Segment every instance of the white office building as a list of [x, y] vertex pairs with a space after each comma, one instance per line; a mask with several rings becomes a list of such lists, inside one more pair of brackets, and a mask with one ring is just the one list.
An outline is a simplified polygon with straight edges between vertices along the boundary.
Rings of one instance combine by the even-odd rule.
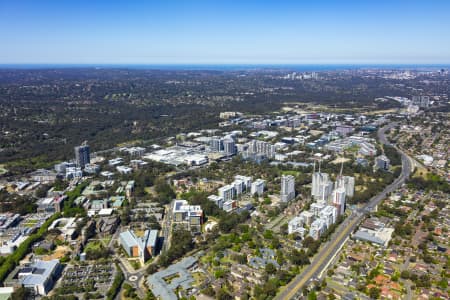
[[358, 152], [360, 154], [364, 156], [373, 156], [375, 155], [377, 151], [374, 145], [370, 143], [366, 142], [361, 142], [363, 143], [359, 144], [360, 148]]
[[345, 195], [348, 197], [353, 197], [354, 193], [355, 183], [355, 178], [351, 176], [340, 176], [336, 182], [336, 187], [344, 187], [345, 191]]
[[414, 96], [412, 96], [412, 104], [416, 105], [423, 108], [428, 108], [430, 104], [430, 98], [429, 96], [425, 96], [421, 95], [420, 96], [416, 95]]
[[235, 189], [234, 185], [226, 185], [218, 189], [218, 196], [220, 196], [223, 200], [225, 202], [232, 200], [235, 196]]
[[23, 287], [32, 289], [37, 294], [43, 296], [47, 295], [54, 285], [60, 276], [62, 267], [58, 259], [54, 259], [49, 261], [44, 261], [38, 260], [31, 264], [30, 265], [21, 267], [17, 274], [20, 283]]
[[224, 201], [222, 197], [215, 195], [210, 195], [209, 197], [208, 195], [208, 200], [209, 200], [213, 202], [221, 209], [223, 208], [223, 205]]
[[236, 145], [234, 141], [231, 137], [228, 137], [223, 140], [223, 151], [224, 151], [226, 155], [231, 156], [231, 155], [235, 155], [237, 151]]
[[303, 230], [304, 230], [303, 225], [303, 218], [299, 217], [301, 216], [296, 216], [298, 217], [295, 217], [288, 222], [288, 234], [297, 233]]
[[299, 216], [303, 221], [303, 223], [309, 226], [310, 226], [314, 219], [314, 214], [310, 211], [302, 211]]
[[64, 162], [54, 165], [54, 167], [55, 171], [59, 174], [65, 174], [66, 172], [66, 168], [75, 167], [76, 167], [76, 163]]
[[336, 222], [337, 218], [337, 209], [333, 206], [326, 206], [319, 214], [320, 218], [324, 220], [325, 220], [327, 228], [329, 227]]
[[309, 235], [310, 236], [316, 240], [320, 238], [320, 237], [326, 230], [326, 224], [324, 220], [319, 218], [319, 219], [314, 220], [310, 226]]
[[312, 212], [314, 216], [318, 217], [321, 211], [325, 208], [326, 204], [326, 203], [322, 201], [320, 201], [312, 203], [310, 207], [310, 211]]
[[346, 193], [345, 188], [341, 186], [341, 187], [336, 188], [333, 192], [332, 201], [333, 206], [336, 207], [337, 211], [339, 216], [344, 214], [345, 210], [346, 200]]
[[375, 162], [374, 169], [380, 169], [385, 171], [389, 170], [390, 166], [390, 161], [388, 157], [384, 155], [381, 155], [375, 158]]
[[223, 205], [223, 210], [227, 212], [231, 212], [232, 211], [236, 208], [237, 208], [237, 202], [234, 200], [228, 200], [230, 201], [225, 201]]
[[248, 143], [247, 153], [251, 154], [260, 154], [265, 156], [269, 158], [273, 158], [275, 154], [276, 151], [275, 146], [267, 142], [256, 140], [254, 140]]
[[223, 139], [222, 139], [218, 137], [212, 137], [210, 141], [210, 149], [215, 152], [220, 152], [224, 150], [224, 148]]
[[173, 207], [172, 211], [173, 217], [173, 221], [175, 224], [179, 224], [183, 225], [192, 232], [201, 232], [203, 221], [203, 211], [200, 205], [189, 205], [186, 200], [175, 200], [173, 203]]
[[133, 168], [126, 166], [117, 166], [116, 169], [119, 173], [124, 174], [129, 174], [133, 172]]
[[321, 187], [322, 186], [324, 182], [328, 182], [329, 181], [329, 177], [327, 173], [315, 172], [314, 172], [312, 176], [312, 184], [311, 195], [316, 199], [321, 199], [321, 197], [320, 197], [322, 192]]
[[70, 167], [66, 168], [66, 179], [81, 178], [83, 174], [81, 167]]
[[237, 175], [235, 176], [235, 180], [239, 180], [243, 182], [244, 186], [244, 189], [247, 193], [250, 190], [252, 182], [252, 177], [249, 176]]
[[281, 180], [281, 190], [280, 197], [282, 202], [287, 202], [293, 200], [295, 197], [295, 177], [291, 175], [282, 175]]
[[322, 200], [323, 201], [329, 202], [331, 199], [332, 194], [334, 185], [332, 181], [327, 181], [329, 182], [323, 182], [320, 187], [320, 193], [318, 199]]
[[235, 195], [238, 196], [242, 194], [245, 190], [245, 186], [243, 181], [238, 179], [234, 181], [233, 181], [231, 185], [233, 185], [235, 190]]
[[259, 179], [258, 179], [256, 181], [251, 184], [251, 193], [252, 195], [256, 194], [259, 196], [260, 196], [264, 193], [265, 185], [265, 180]]
[[318, 200], [327, 201], [330, 199], [333, 189], [333, 183], [329, 178], [328, 174], [327, 173], [315, 172], [314, 174], [313, 172], [312, 183], [312, 188], [311, 193], [314, 199]]
[[96, 174], [100, 172], [100, 166], [96, 164], [86, 164], [84, 170], [86, 173], [91, 174]]

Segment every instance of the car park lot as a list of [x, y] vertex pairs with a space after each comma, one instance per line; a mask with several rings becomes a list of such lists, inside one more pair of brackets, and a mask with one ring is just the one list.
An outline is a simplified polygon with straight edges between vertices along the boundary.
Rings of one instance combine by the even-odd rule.
[[81, 295], [87, 292], [98, 292], [105, 295], [112, 283], [116, 272], [114, 265], [109, 262], [98, 262], [94, 264], [89, 264], [80, 263], [80, 265], [75, 265], [69, 266], [64, 270], [63, 275], [58, 284], [57, 289], [60, 292], [67, 295], [71, 294], [76, 295]]

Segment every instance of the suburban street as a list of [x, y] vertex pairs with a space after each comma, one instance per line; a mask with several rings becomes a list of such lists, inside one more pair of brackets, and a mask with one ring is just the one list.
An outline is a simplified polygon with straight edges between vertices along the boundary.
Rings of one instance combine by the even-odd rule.
[[[368, 213], [373, 210], [375, 206], [379, 204], [388, 194], [394, 191], [404, 183], [411, 173], [413, 165], [411, 158], [397, 148], [402, 158], [402, 171], [399, 177], [389, 185], [379, 194], [370, 199], [368, 203], [361, 208], [357, 210], [340, 225], [332, 236], [329, 242], [323, 245], [310, 264], [303, 272], [296, 277], [277, 295], [275, 299], [296, 299], [303, 288], [311, 281], [319, 277], [327, 267], [329, 263], [339, 251], [353, 232]], [[387, 140], [385, 135], [386, 131], [396, 126], [396, 123], [391, 123], [378, 130], [378, 137], [380, 142], [384, 144], [390, 144]]]

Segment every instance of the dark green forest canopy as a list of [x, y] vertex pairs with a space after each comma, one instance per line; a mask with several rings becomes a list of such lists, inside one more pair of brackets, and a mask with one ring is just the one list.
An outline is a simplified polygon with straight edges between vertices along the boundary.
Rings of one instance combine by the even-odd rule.
[[[299, 81], [284, 81], [280, 76], [285, 70], [217, 71], [202, 71], [75, 68], [71, 69], [56, 69], [26, 70], [0, 69], [0, 127], [2, 131], [0, 138], [0, 162], [13, 162], [34, 168], [47, 167], [49, 162], [72, 158], [74, 146], [88, 139], [93, 151], [111, 148], [119, 143], [130, 141], [154, 141], [181, 132], [203, 128], [217, 128], [219, 112], [231, 110], [252, 113], [265, 113], [280, 109], [286, 102], [313, 102], [351, 109], [368, 105], [374, 108], [387, 108], [398, 105], [394, 102], [373, 103], [375, 98], [390, 94], [408, 97], [408, 91], [399, 87], [394, 80], [389, 80], [344, 74], [337, 76], [333, 73], [322, 75], [323, 80]], [[422, 88], [448, 89], [448, 85], [428, 87], [417, 81], [415, 85]]]

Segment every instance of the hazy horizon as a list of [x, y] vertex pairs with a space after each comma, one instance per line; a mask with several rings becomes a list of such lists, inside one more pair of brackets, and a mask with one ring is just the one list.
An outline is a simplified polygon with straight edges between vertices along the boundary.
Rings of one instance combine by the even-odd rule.
[[75, 64], [77, 63], [69, 64], [60, 63], [44, 64], [27, 64], [0, 64], [0, 69], [42, 70], [49, 69], [114, 69], [149, 70], [196, 70], [227, 71], [225, 70], [233, 71], [258, 69], [277, 70], [288, 70], [309, 72], [316, 71], [327, 71], [351, 69], [394, 69], [417, 70], [426, 70], [444, 68], [450, 68], [450, 64], [360, 64], [285, 64], [239, 64], [225, 63], [205, 64], [199, 63], [183, 64], [179, 63], [165, 64]]

